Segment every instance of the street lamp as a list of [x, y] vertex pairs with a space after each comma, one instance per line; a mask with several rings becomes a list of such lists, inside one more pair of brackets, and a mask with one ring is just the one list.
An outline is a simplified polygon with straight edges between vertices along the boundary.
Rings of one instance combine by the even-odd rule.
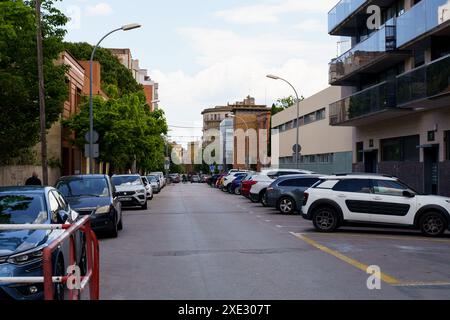
[[249, 166], [249, 160], [248, 162], [250, 155], [250, 144], [248, 144], [248, 149], [249, 153], [247, 158], [247, 136], [249, 129], [247, 122], [242, 117], [232, 114], [227, 114], [226, 117], [229, 118], [235, 118], [240, 120], [244, 123], [246, 127], [245, 146], [245, 161], [246, 169], [250, 169]]
[[300, 120], [299, 101], [299, 97], [297, 91], [293, 85], [288, 81], [278, 76], [269, 74], [268, 76], [267, 74], [267, 78], [274, 80], [280, 80], [285, 82], [286, 83], [294, 90], [296, 98], [297, 116], [296, 137], [295, 154], [295, 158], [296, 168], [299, 169], [299, 151], [300, 153], [299, 146], [299, 132]]
[[139, 24], [134, 23], [132, 24], [128, 24], [121, 27], [113, 30], [108, 33], [100, 39], [100, 40], [93, 49], [90, 59], [90, 87], [89, 104], [90, 108], [89, 113], [90, 126], [89, 135], [89, 175], [93, 170], [93, 160], [94, 152], [93, 147], [94, 143], [93, 142], [94, 138], [93, 115], [93, 60], [97, 49], [103, 40], [113, 33], [120, 31], [128, 31], [139, 28], [142, 26]]

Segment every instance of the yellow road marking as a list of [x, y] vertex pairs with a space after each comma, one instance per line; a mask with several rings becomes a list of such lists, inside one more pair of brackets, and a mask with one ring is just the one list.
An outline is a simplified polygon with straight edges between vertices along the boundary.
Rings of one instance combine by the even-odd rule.
[[[291, 234], [323, 252], [327, 253], [352, 266], [363, 271], [363, 272], [367, 273], [369, 266], [351, 258], [341, 253], [331, 249], [323, 245], [322, 245], [306, 236], [302, 234], [295, 233], [291, 233]], [[381, 272], [381, 278], [380, 280], [386, 283], [393, 285], [402, 283], [397, 279]]]
[[425, 242], [448, 243], [450, 244], [450, 238], [449, 240], [441, 239], [433, 239], [417, 236], [419, 237], [407, 236], [389, 236], [375, 235], [364, 233], [366, 234], [361, 234], [345, 233], [341, 232], [339, 233], [328, 234], [324, 233], [314, 233], [314, 236], [326, 236], [349, 237], [353, 237], [369, 239], [395, 240], [412, 240]]

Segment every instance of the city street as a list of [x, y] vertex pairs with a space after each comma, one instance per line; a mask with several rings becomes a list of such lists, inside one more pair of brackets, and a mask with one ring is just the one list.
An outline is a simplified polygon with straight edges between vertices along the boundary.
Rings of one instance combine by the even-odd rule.
[[[438, 239], [425, 238], [413, 231], [405, 231], [345, 228], [334, 234], [319, 234], [314, 231], [311, 223], [298, 216], [281, 216], [275, 211], [252, 203], [243, 197], [226, 194], [202, 184], [180, 184], [168, 186], [150, 202], [148, 211], [124, 210], [124, 229], [117, 239], [102, 239], [100, 244], [101, 256], [101, 274], [100, 293], [102, 299], [290, 299], [450, 299], [450, 254], [449, 250], [450, 236]], [[366, 268], [372, 265], [380, 266], [382, 274], [381, 290], [368, 290]]]

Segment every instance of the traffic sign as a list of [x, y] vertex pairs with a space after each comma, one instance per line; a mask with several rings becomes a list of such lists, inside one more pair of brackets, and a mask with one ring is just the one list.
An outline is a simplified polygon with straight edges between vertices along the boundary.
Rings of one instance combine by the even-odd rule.
[[215, 170], [215, 165], [211, 165], [210, 168], [210, 172], [212, 172], [212, 174]]
[[[94, 129], [93, 134], [93, 143], [97, 143], [99, 139], [99, 134]], [[85, 136], [85, 138], [86, 142], [90, 143], [90, 132], [87, 132]]]
[[[99, 145], [97, 144], [93, 144], [93, 158], [98, 158], [99, 156]], [[87, 144], [85, 146], [85, 156], [86, 158], [90, 158], [90, 146], [91, 145]]]

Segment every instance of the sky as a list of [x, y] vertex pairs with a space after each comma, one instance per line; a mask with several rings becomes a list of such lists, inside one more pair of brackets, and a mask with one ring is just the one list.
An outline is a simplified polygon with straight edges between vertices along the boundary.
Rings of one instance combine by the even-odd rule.
[[338, 39], [327, 34], [327, 13], [336, 4], [337, 0], [160, 0], [64, 0], [57, 5], [70, 19], [66, 41], [97, 43], [102, 36], [113, 29], [129, 23], [140, 23], [144, 27], [132, 31], [115, 33], [102, 42], [103, 47], [130, 48], [134, 59], [139, 59], [141, 68], [148, 69], [153, 80], [159, 83], [160, 105], [166, 114], [172, 139], [182, 144], [200, 139], [202, 119], [201, 113], [203, 109], [243, 100], [248, 95], [255, 97], [258, 104], [270, 105], [278, 99], [293, 94], [292, 89], [284, 83], [265, 78], [266, 74], [275, 74], [289, 80], [301, 95], [308, 97], [328, 86], [328, 63], [336, 55]]

